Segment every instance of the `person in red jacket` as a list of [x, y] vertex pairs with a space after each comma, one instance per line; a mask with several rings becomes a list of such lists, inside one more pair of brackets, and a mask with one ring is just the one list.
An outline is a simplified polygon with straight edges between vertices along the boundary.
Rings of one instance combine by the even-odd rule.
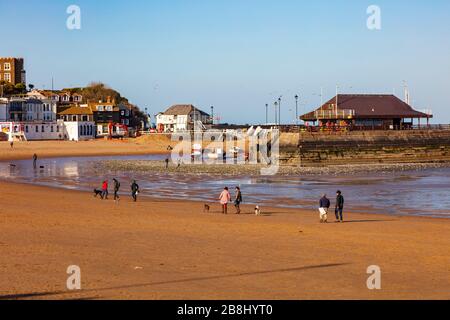
[[102, 186], [102, 191], [101, 198], [104, 199], [108, 199], [108, 180], [104, 180], [106, 181], [103, 181]]

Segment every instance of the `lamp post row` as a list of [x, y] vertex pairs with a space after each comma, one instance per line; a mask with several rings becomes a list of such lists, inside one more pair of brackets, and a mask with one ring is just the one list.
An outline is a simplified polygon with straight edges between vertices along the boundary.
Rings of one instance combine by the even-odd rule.
[[[275, 120], [275, 124], [279, 126], [281, 125], [281, 110], [282, 96], [281, 96], [274, 102]], [[296, 105], [295, 112], [296, 122], [297, 126], [299, 124], [298, 103], [299, 99], [299, 95], [294, 96]], [[266, 116], [266, 123], [267, 125], [269, 121], [268, 116], [268, 110], [269, 104], [265, 104]]]

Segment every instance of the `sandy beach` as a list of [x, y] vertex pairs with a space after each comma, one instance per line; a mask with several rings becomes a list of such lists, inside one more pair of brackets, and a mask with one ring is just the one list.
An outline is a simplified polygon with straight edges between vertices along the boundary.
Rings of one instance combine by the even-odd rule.
[[[272, 208], [263, 208], [264, 215], [257, 217], [252, 214], [252, 207], [244, 206], [242, 215], [222, 215], [215, 204], [210, 213], [203, 213], [203, 203], [158, 200], [149, 198], [135, 203], [124, 197], [118, 206], [112, 201], [100, 201], [89, 193], [1, 182], [0, 187], [1, 196], [0, 225], [0, 299], [351, 299], [450, 299], [450, 221], [446, 219], [403, 217], [346, 213], [347, 224], [319, 224], [317, 212]], [[78, 265], [81, 269], [82, 290], [74, 292], [66, 290], [67, 270], [68, 265]], [[371, 265], [379, 265], [382, 271], [382, 290], [371, 291], [366, 288], [367, 268]]]
[[88, 141], [26, 141], [14, 142], [14, 147], [11, 148], [9, 142], [0, 142], [0, 161], [27, 159], [31, 159], [35, 152], [39, 158], [64, 157], [89, 156], [124, 155], [160, 154], [167, 152], [167, 146], [173, 144], [168, 136], [162, 135], [147, 137], [144, 136], [136, 139], [114, 140], [109, 141], [100, 139]]

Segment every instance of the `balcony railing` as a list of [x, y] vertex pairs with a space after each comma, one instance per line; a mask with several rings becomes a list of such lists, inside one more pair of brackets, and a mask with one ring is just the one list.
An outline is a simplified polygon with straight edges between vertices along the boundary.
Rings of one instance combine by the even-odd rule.
[[355, 110], [349, 109], [345, 109], [343, 110], [319, 110], [315, 111], [315, 115], [316, 119], [320, 120], [324, 119], [328, 120], [329, 119], [352, 119], [355, 115]]

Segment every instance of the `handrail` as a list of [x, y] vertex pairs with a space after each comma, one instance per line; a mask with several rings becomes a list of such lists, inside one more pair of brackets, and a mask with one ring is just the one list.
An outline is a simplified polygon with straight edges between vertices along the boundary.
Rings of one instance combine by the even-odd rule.
[[351, 109], [333, 110], [326, 110], [322, 109], [314, 112], [316, 119], [320, 120], [321, 119], [352, 119], [355, 115], [356, 114], [355, 110]]

